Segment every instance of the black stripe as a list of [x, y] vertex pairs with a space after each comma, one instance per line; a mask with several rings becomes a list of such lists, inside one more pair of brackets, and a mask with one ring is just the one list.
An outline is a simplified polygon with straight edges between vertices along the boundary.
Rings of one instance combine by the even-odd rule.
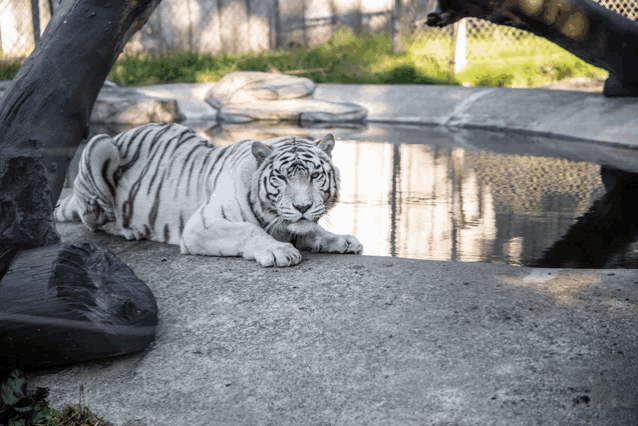
[[[215, 150], [211, 150], [206, 153], [203, 163], [199, 167], [199, 171], [197, 179], [197, 185], [196, 189], [197, 193], [201, 193], [200, 189], [202, 185], [202, 180], [206, 177], [205, 173], [207, 166], [211, 159], [212, 155], [216, 154]], [[214, 167], [214, 165], [217, 161], [219, 159], [219, 155], [217, 155], [212, 167]]]
[[[173, 150], [170, 155], [171, 161], [168, 168], [172, 169], [174, 162], [178, 160], [179, 156], [177, 153], [179, 149], [183, 145], [194, 139], [200, 138], [197, 134], [192, 134], [184, 132], [180, 137], [178, 141], [175, 145]], [[182, 138], [185, 134], [187, 137]]]
[[169, 225], [167, 224], [165, 224], [164, 229], [164, 242], [168, 243], [170, 239], [170, 234]]
[[[137, 141], [139, 134], [147, 130], [147, 134], [153, 131], [154, 125], [150, 124], [119, 134], [113, 139], [120, 150], [124, 147], [124, 152], [121, 152], [121, 157], [125, 159], [128, 155], [128, 152], [131, 147], [131, 141]], [[143, 136], [142, 139], [143, 139], [147, 136]]]
[[111, 183], [107, 172], [111, 161], [110, 159], [107, 159], [103, 164], [101, 172], [102, 178], [105, 182], [108, 187], [112, 197], [115, 197], [115, 188]]
[[[189, 161], [194, 152], [201, 148], [205, 146], [205, 142], [199, 142], [196, 146], [192, 147], [187, 156], [182, 166], [180, 173], [179, 180], [181, 181], [184, 172], [187, 168]], [[193, 169], [193, 163], [190, 165], [187, 181], [186, 196], [189, 196], [190, 192], [190, 180]]]
[[163, 184], [166, 179], [166, 170], [165, 170], [155, 193], [155, 199], [153, 205], [149, 214], [149, 223], [151, 230], [155, 231], [155, 221], [156, 223], [159, 208], [161, 192]]
[[[125, 140], [120, 144], [118, 144], [120, 148], [123, 147], [125, 148], [123, 154], [120, 150], [120, 157], [125, 160], [128, 156], [128, 152], [134, 142], [138, 141], [138, 136], [141, 131], [149, 128], [149, 130], [146, 134], [141, 137], [141, 141], [138, 143], [136, 148], [133, 153], [132, 157], [128, 159], [126, 164], [121, 165], [122, 174], [126, 173], [128, 169], [134, 166], [138, 160], [140, 156], [140, 151], [143, 145], [143, 142], [146, 138], [153, 130], [152, 126], [142, 126], [139, 130], [134, 132], [131, 137]], [[118, 138], [123, 135], [118, 135], [115, 139], [116, 142], [120, 142]]]
[[[175, 138], [172, 138], [167, 141], [162, 141], [163, 145], [163, 150], [161, 154], [159, 154], [159, 149], [162, 145], [159, 146], [157, 150], [152, 156], [150, 160], [151, 162], [155, 156], [159, 156], [158, 162], [150, 182], [147, 189], [147, 197], [150, 193], [151, 189], [160, 170], [162, 162], [166, 159], [165, 155], [172, 142]], [[155, 138], [154, 143], [160, 139], [168, 130], [168, 129], [161, 133]], [[165, 173], [161, 176], [165, 177]]]
[[[228, 159], [233, 155], [236, 149], [234, 145], [229, 151], [228, 149], [228, 154], [224, 157], [221, 164], [219, 165], [217, 173], [216, 173], [211, 186], [210, 191], [213, 191], [217, 186], [217, 182], [218, 178], [225, 166]], [[221, 154], [219, 158], [218, 156], [218, 160], [221, 159]], [[213, 173], [213, 171], [211, 168], [211, 173]]]
[[132, 219], [133, 211], [133, 203], [130, 199], [123, 202], [122, 207], [122, 227], [126, 229], [130, 229], [130, 223]]

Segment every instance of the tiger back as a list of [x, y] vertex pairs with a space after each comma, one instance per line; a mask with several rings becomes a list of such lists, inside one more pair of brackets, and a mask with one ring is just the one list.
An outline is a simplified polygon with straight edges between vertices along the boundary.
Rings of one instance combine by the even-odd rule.
[[132, 239], [146, 239], [180, 245], [182, 253], [243, 257], [256, 260], [264, 266], [291, 266], [302, 260], [297, 249], [361, 253], [362, 246], [353, 236], [335, 236], [316, 224], [338, 198], [339, 174], [330, 157], [335, 138], [330, 135], [320, 141], [314, 142], [299, 138], [283, 137], [262, 142], [249, 140], [217, 148], [192, 130], [178, 124], [149, 124], [123, 133], [113, 138], [103, 135], [94, 137], [86, 147], [80, 161], [79, 173], [74, 183], [74, 194], [60, 203], [53, 216], [57, 222], [81, 219], [89, 229], [102, 231]]

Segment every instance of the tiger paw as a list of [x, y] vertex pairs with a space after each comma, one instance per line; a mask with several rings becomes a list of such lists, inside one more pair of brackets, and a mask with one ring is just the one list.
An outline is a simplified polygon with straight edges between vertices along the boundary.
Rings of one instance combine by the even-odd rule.
[[261, 265], [265, 267], [284, 267], [293, 266], [301, 262], [302, 257], [299, 251], [290, 243], [277, 243], [261, 248], [255, 249], [253, 255], [255, 260]]
[[106, 214], [104, 210], [100, 205], [97, 199], [97, 196], [92, 196], [90, 200], [85, 204], [84, 209], [80, 212], [80, 216], [83, 223], [92, 231], [96, 231], [102, 225], [108, 221]]
[[329, 237], [318, 238], [314, 240], [312, 250], [316, 252], [337, 253], [344, 253], [361, 254], [363, 250], [363, 245], [359, 242], [357, 238], [351, 235], [333, 235]]

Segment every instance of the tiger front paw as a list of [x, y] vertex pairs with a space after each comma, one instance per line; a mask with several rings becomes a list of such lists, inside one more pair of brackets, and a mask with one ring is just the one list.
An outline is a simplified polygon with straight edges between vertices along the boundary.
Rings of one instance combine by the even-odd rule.
[[361, 254], [363, 250], [363, 245], [359, 242], [357, 238], [351, 235], [334, 235], [334, 234], [328, 237], [320, 237], [315, 239], [312, 243], [312, 251], [316, 252], [337, 253], [344, 253]]
[[256, 249], [253, 254], [255, 260], [261, 265], [265, 267], [286, 267], [293, 266], [300, 263], [302, 259], [300, 252], [290, 243], [277, 243], [265, 247]]

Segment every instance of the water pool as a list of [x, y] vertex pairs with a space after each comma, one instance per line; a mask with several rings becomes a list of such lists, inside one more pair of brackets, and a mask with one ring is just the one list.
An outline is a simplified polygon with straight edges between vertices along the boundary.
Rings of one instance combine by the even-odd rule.
[[[617, 167], [634, 167], [635, 151], [611, 148], [598, 152], [596, 146], [579, 142], [508, 133], [415, 126], [379, 125], [347, 128], [303, 128], [288, 126], [247, 125], [197, 130], [216, 144], [224, 145], [245, 139], [265, 139], [278, 136], [293, 135], [315, 139], [330, 131], [338, 139], [332, 158], [341, 171], [341, 199], [333, 210], [320, 223], [332, 232], [355, 234], [364, 245], [366, 255], [389, 256], [423, 259], [497, 263], [519, 265], [531, 264], [541, 258], [544, 251], [568, 237], [579, 220], [591, 213], [592, 206], [612, 188], [617, 171], [599, 164], [613, 164]], [[604, 265], [630, 267], [633, 262], [633, 253], [628, 243], [623, 245], [623, 254], [612, 261], [606, 257]], [[79, 149], [67, 177], [66, 187], [71, 187], [77, 168]], [[94, 126], [93, 133], [118, 133], [123, 128], [107, 129]], [[554, 257], [564, 250], [554, 247]], [[591, 264], [579, 265], [572, 262], [571, 266], [602, 266]]]

